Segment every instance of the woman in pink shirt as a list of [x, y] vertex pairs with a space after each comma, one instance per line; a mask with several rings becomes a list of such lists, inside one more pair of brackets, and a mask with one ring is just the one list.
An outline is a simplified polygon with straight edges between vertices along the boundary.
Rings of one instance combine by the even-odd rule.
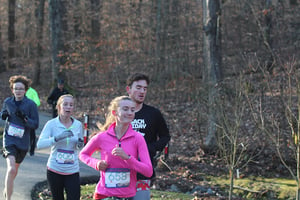
[[[100, 127], [100, 132], [93, 136], [87, 144], [82, 150], [79, 155], [81, 161], [99, 171], [101, 176], [95, 190], [94, 199], [103, 199], [109, 197], [122, 198], [130, 200], [135, 196], [136, 190], [137, 172], [141, 173], [147, 177], [151, 177], [153, 170], [146, 143], [142, 135], [133, 130], [131, 126], [131, 122], [134, 118], [135, 112], [135, 103], [127, 96], [121, 96], [112, 100], [108, 109], [108, 112], [105, 124]], [[95, 151], [99, 151], [101, 154], [101, 159], [94, 158], [92, 155]]]

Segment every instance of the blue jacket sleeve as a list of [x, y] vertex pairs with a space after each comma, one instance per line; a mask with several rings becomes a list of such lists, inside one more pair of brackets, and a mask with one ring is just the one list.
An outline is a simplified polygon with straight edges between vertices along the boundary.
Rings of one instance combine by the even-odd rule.
[[27, 123], [26, 121], [25, 126], [30, 128], [33, 129], [37, 129], [39, 125], [39, 116], [37, 107], [35, 103], [33, 101], [30, 105], [29, 114], [27, 116]]

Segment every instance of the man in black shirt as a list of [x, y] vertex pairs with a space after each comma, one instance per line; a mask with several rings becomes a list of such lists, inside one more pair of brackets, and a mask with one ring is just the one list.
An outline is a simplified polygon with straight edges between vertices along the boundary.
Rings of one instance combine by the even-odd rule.
[[61, 96], [65, 94], [66, 94], [70, 93], [64, 88], [64, 80], [60, 79], [59, 79], [57, 83], [57, 87], [54, 88], [47, 99], [47, 103], [51, 105], [52, 105], [52, 114], [53, 118], [57, 117], [57, 111], [56, 107], [57, 101], [59, 98]]
[[[144, 74], [139, 73], [135, 73], [127, 79], [127, 85], [126, 90], [129, 96], [135, 101], [136, 105], [135, 118], [132, 122], [132, 126], [134, 130], [135, 130], [143, 135], [148, 146], [148, 149], [154, 170], [156, 163], [154, 157], [157, 151], [162, 151], [165, 146], [166, 146], [170, 139], [169, 129], [168, 128], [166, 122], [161, 113], [158, 109], [148, 105], [144, 103], [149, 83], [149, 78]], [[137, 193], [133, 200], [150, 200], [150, 184], [151, 179], [155, 177], [155, 173], [153, 170], [153, 175], [150, 179], [140, 174], [137, 175], [138, 182], [137, 183]]]

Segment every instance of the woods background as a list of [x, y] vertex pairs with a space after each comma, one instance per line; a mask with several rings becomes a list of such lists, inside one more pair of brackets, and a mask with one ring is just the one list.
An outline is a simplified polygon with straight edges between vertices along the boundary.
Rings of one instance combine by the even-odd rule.
[[[266, 125], [276, 130], [267, 129], [275, 134], [280, 133], [280, 137], [275, 136], [287, 153], [294, 143], [294, 137], [298, 130], [291, 130], [290, 123], [297, 128], [298, 118], [298, 84], [300, 61], [300, 6], [298, 0], [224, 0], [220, 1], [180, 0], [126, 0], [122, 1], [92, 0], [87, 1], [73, 0], [37, 0], [33, 1], [17, 0], [0, 0], [0, 53], [1, 101], [11, 94], [8, 85], [9, 75], [22, 74], [34, 80], [33, 85], [39, 93], [42, 104], [39, 110], [50, 111], [50, 107], [46, 102], [46, 98], [58, 77], [65, 78], [68, 88], [76, 96], [77, 114], [79, 119], [84, 112], [90, 115], [93, 123], [104, 120], [104, 113], [108, 103], [115, 96], [125, 94], [125, 80], [130, 73], [140, 71], [150, 75], [151, 81], [147, 97], [147, 103], [158, 107], [164, 115], [169, 125], [172, 137], [171, 144], [172, 153], [196, 159], [202, 153], [201, 147], [210, 129], [210, 108], [219, 108], [213, 113], [218, 125], [213, 119], [216, 134], [224, 134], [225, 117], [239, 123], [236, 128], [239, 140], [237, 144], [250, 144], [247, 151], [256, 153], [271, 147], [271, 141], [260, 119], [268, 119]], [[214, 13], [220, 32], [215, 33], [221, 39], [218, 48], [221, 61], [217, 72], [220, 76], [216, 82], [211, 83], [209, 69], [204, 63], [208, 52], [204, 50], [205, 36], [210, 34], [210, 20], [203, 17], [205, 12], [209, 12], [210, 7], [204, 7], [206, 1], [220, 7], [218, 12]], [[220, 97], [211, 104], [211, 88], [215, 88]], [[276, 155], [276, 150], [271, 148], [263, 155]], [[243, 112], [235, 113], [240, 110], [236, 106], [242, 107]], [[243, 98], [236, 100], [241, 92]], [[262, 112], [264, 118], [258, 118]], [[261, 161], [261, 165], [269, 165]]]

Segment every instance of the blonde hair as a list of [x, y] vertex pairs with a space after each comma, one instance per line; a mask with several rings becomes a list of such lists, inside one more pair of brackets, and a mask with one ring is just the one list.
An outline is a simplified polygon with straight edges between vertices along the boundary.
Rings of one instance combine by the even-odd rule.
[[74, 97], [70, 94], [66, 94], [61, 96], [60, 96], [57, 102], [56, 109], [59, 110], [60, 110], [60, 106], [63, 102], [64, 98], [69, 97], [73, 99], [74, 102]]
[[[115, 117], [112, 113], [112, 111], [116, 111], [117, 110], [119, 106], [121, 101], [125, 100], [129, 100], [132, 101], [132, 99], [128, 96], [119, 96], [115, 98], [110, 102], [110, 103], [107, 110], [105, 123], [103, 124], [102, 124], [99, 122], [96, 124], [101, 133], [102, 132], [108, 129], [108, 127], [116, 121]], [[92, 137], [100, 132], [94, 131], [94, 133], [92, 133], [90, 137]]]

